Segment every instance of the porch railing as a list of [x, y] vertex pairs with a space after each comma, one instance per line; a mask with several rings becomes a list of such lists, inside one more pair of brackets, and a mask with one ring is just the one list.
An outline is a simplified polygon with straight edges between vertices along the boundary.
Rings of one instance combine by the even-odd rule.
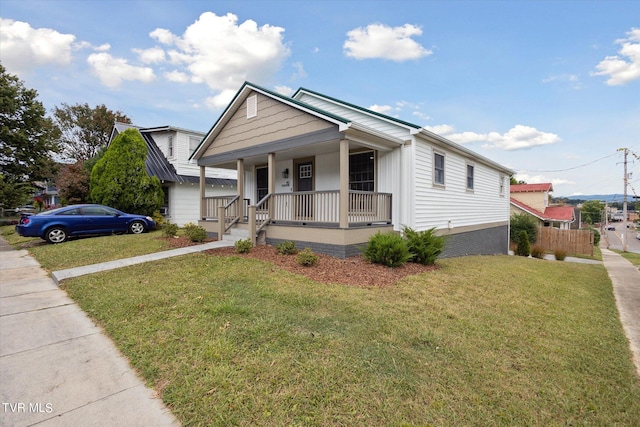
[[218, 207], [225, 207], [225, 216], [234, 217], [241, 217], [243, 218], [247, 216], [247, 209], [249, 201], [248, 199], [244, 199], [242, 205], [239, 201], [239, 197], [236, 195], [232, 195], [228, 196], [218, 196], [206, 197], [202, 199], [204, 209], [203, 212], [203, 219], [218, 219]]
[[[339, 223], [339, 191], [320, 191], [271, 194], [271, 218], [272, 222], [285, 221], [312, 223]], [[391, 223], [391, 194], [355, 191], [349, 191], [349, 199], [348, 218], [349, 224], [364, 223]]]

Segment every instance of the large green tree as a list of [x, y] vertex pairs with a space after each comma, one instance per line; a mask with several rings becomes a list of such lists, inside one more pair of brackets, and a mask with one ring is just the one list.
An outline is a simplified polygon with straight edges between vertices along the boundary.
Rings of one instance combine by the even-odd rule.
[[83, 104], [69, 105], [64, 103], [59, 107], [55, 107], [53, 113], [55, 122], [61, 132], [59, 143], [61, 150], [61, 156], [78, 161], [85, 161], [97, 155], [101, 149], [107, 146], [115, 122], [131, 124], [131, 120], [121, 111], [113, 111], [102, 105], [91, 108], [87, 103]]
[[132, 213], [151, 215], [163, 205], [164, 195], [159, 179], [148, 175], [146, 171], [145, 162], [148, 152], [146, 144], [137, 129], [127, 129], [112, 140], [111, 144], [103, 156], [96, 163], [91, 172], [90, 183], [90, 195], [92, 201]]
[[595, 200], [590, 200], [592, 201], [587, 201], [582, 204], [582, 208], [581, 213], [582, 221], [590, 224], [594, 224], [602, 221], [604, 209], [605, 209], [603, 203], [599, 201]]
[[27, 89], [22, 81], [16, 76], [8, 73], [0, 63], [0, 173], [3, 177], [4, 193], [9, 194], [10, 198], [0, 201], [6, 207], [10, 207], [17, 196], [23, 193], [25, 183], [52, 178], [55, 172], [56, 166], [52, 155], [58, 150], [57, 141], [60, 133], [53, 121], [45, 116], [46, 111], [42, 103], [37, 100], [37, 91], [33, 89]]

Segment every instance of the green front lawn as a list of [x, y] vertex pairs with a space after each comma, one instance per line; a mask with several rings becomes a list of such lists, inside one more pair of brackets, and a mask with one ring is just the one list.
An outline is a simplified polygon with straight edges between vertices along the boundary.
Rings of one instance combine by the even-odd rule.
[[38, 238], [20, 237], [14, 230], [14, 226], [6, 226], [0, 228], [3, 237], [16, 249], [26, 249], [36, 258], [43, 268], [53, 271], [104, 262], [157, 252], [168, 249], [168, 244], [165, 240], [157, 239], [162, 236], [161, 230], [135, 235], [130, 234], [75, 238], [61, 244], [50, 244]]
[[603, 266], [553, 262], [519, 257], [468, 257], [439, 261], [441, 269], [405, 279], [395, 286], [373, 289], [321, 284], [253, 259], [195, 254], [68, 280], [62, 285], [73, 299], [102, 326], [145, 379], [157, 391], [183, 425], [403, 426], [408, 425], [612, 425], [637, 426], [640, 422], [640, 389], [614, 302], [610, 280]]

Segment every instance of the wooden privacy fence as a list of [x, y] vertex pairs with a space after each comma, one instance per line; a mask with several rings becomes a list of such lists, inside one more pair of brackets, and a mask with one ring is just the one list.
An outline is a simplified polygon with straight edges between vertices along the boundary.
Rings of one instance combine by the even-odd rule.
[[564, 230], [551, 227], [539, 227], [536, 245], [547, 251], [563, 250], [568, 254], [578, 254], [593, 255], [594, 239], [594, 233], [590, 230]]

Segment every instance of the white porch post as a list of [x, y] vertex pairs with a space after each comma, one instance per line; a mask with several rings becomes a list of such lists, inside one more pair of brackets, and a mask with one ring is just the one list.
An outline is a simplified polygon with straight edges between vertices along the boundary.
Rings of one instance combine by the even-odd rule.
[[206, 215], [205, 194], [206, 194], [205, 189], [206, 185], [205, 166], [200, 166], [199, 190], [200, 192], [200, 219], [205, 219]]
[[[268, 194], [274, 194], [275, 192], [276, 171], [275, 170], [276, 168], [275, 153], [268, 153]], [[268, 214], [270, 218], [273, 218], [273, 203], [269, 199], [268, 206]]]
[[339, 196], [339, 228], [348, 228], [349, 188], [349, 143], [347, 139], [342, 139], [340, 142], [340, 173]]

